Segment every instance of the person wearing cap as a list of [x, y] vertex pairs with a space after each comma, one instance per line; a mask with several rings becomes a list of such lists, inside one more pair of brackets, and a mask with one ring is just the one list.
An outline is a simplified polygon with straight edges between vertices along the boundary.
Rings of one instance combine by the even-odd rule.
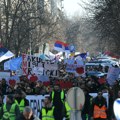
[[52, 104], [51, 98], [49, 97], [45, 97], [44, 101], [43, 106], [40, 112], [40, 119], [43, 120], [54, 120], [55, 112], [55, 108]]
[[93, 100], [92, 107], [91, 111], [92, 109], [92, 116], [93, 114], [92, 118], [95, 120], [107, 120], [108, 116], [107, 115], [108, 112], [106, 99], [103, 97], [103, 94], [101, 90], [100, 91], [99, 90], [97, 95]]
[[16, 120], [40, 120], [33, 112], [32, 108], [30, 106], [26, 106], [23, 111], [22, 114], [21, 112], [19, 116], [17, 116]]
[[23, 111], [25, 107], [25, 106], [29, 106], [29, 101], [25, 98], [25, 94], [23, 93], [21, 89], [18, 89], [15, 94], [15, 103], [19, 106], [20, 112], [24, 112]]
[[[60, 89], [60, 85], [58, 84], [57, 84], [54, 86], [54, 90], [51, 92], [50, 97], [52, 100], [53, 106], [55, 106], [55, 120], [62, 120], [63, 118], [62, 111], [64, 103], [65, 97], [65, 92], [64, 91]], [[59, 111], [59, 112], [58, 113], [58, 111]]]
[[2, 120], [15, 120], [16, 119], [16, 115], [17, 117], [20, 113], [20, 111], [18, 105], [17, 106], [14, 102], [14, 98], [13, 95], [9, 94], [9, 96], [8, 94], [6, 98], [6, 102], [7, 103], [3, 104], [1, 111], [0, 117], [2, 117]]

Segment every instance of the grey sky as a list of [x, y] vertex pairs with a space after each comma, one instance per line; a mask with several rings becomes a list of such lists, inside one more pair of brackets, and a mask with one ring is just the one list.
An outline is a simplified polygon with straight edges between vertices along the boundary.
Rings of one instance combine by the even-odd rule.
[[[63, 5], [64, 5], [64, 9], [67, 14], [67, 16], [73, 16], [74, 14], [77, 14], [81, 16], [85, 14], [85, 10], [81, 6], [84, 6], [84, 5], [82, 1], [88, 2], [87, 3], [91, 0], [64, 0]], [[79, 4], [81, 4], [79, 5]], [[80, 6], [80, 5], [82, 5]]]

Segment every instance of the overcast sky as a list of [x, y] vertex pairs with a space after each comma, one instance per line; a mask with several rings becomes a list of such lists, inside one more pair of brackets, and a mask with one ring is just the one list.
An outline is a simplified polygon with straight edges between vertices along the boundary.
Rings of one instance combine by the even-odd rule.
[[[63, 1], [64, 10], [65, 10], [65, 12], [67, 13], [67, 16], [73, 16], [76, 13], [81, 16], [85, 14], [85, 10], [81, 6], [83, 6], [84, 5], [82, 1], [85, 1], [88, 2], [89, 0], [65, 0]], [[79, 4], [81, 4], [79, 5]], [[82, 5], [80, 6], [80, 5]]]

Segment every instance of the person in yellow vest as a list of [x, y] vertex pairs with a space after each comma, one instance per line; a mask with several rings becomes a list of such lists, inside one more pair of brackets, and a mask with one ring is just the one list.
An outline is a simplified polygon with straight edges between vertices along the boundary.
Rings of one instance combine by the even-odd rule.
[[20, 112], [24, 112], [23, 111], [25, 107], [25, 106], [29, 106], [29, 101], [26, 99], [24, 94], [21, 89], [19, 89], [15, 91], [15, 103], [19, 106]]
[[93, 99], [92, 110], [93, 119], [96, 120], [107, 120], [108, 116], [107, 118], [107, 104], [106, 99], [101, 95], [103, 94], [102, 91], [99, 91], [97, 97], [96, 97]]
[[[46, 97], [44, 100], [43, 106], [40, 113], [40, 119], [43, 120], [54, 120], [55, 113], [55, 109], [53, 105], [52, 107], [52, 103], [50, 97]], [[58, 110], [58, 112], [59, 112], [59, 111]]]
[[51, 92], [50, 97], [52, 100], [53, 106], [55, 106], [55, 120], [62, 120], [63, 118], [62, 111], [64, 103], [65, 97], [65, 92], [61, 89], [59, 84], [55, 84], [57, 85], [54, 85], [54, 90]]
[[[75, 110], [76, 109], [72, 109], [68, 103], [69, 102], [65, 101], [62, 113], [63, 113], [63, 118], [64, 116], [65, 120], [70, 120], [71, 114], [70, 116], [71, 112], [74, 112]], [[82, 111], [83, 107], [84, 106], [80, 104], [80, 106], [79, 110]]]
[[72, 110], [67, 101], [65, 101], [63, 109], [63, 115], [65, 118], [65, 120], [70, 120], [70, 114], [71, 110]]
[[4, 104], [3, 105], [0, 116], [2, 116], [2, 120], [16, 120], [16, 115], [17, 117], [20, 113], [20, 111], [18, 105], [17, 106], [14, 102], [14, 98], [13, 95], [7, 95], [6, 99], [6, 103]]

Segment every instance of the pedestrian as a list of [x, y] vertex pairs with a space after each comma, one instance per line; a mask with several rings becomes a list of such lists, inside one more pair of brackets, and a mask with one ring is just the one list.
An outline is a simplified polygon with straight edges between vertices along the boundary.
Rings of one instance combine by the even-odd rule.
[[6, 103], [4, 104], [3, 105], [1, 111], [0, 118], [2, 118], [2, 120], [16, 120], [16, 115], [17, 117], [20, 113], [20, 111], [18, 105], [17, 106], [14, 102], [14, 98], [13, 95], [9, 94], [11, 95], [7, 95], [6, 99]]
[[107, 120], [108, 117], [107, 116], [108, 111], [107, 110], [107, 104], [106, 100], [103, 96], [103, 95], [102, 91], [99, 91], [97, 97], [96, 97], [93, 99], [92, 110], [93, 119], [96, 120]]
[[83, 120], [90, 120], [92, 116], [91, 107], [92, 109], [92, 100], [93, 100], [92, 96], [90, 96], [88, 91], [89, 91], [86, 87], [83, 89], [85, 96], [85, 102], [81, 113], [82, 119]]
[[53, 91], [51, 92], [50, 96], [51, 100], [52, 98], [53, 106], [55, 106], [55, 120], [62, 120], [63, 119], [62, 112], [65, 98], [65, 92], [61, 89], [59, 84], [56, 84], [54, 87]]
[[20, 108], [20, 112], [23, 112], [23, 108], [24, 110], [25, 106], [29, 106], [29, 101], [26, 99], [24, 94], [21, 89], [17, 89], [19, 90], [16, 90], [15, 95], [15, 102], [19, 107]]
[[[40, 113], [40, 119], [43, 120], [54, 120], [55, 112], [55, 108], [56, 107], [52, 106], [52, 102], [50, 98], [51, 97], [46, 97], [44, 100], [43, 106]], [[58, 111], [57, 110], [57, 112], [58, 112]]]
[[65, 117], [65, 120], [70, 120], [70, 114], [72, 110], [67, 101], [65, 101], [63, 109], [63, 117]]
[[23, 111], [21, 114], [20, 112], [20, 114], [17, 118], [16, 120], [41, 120], [35, 115], [34, 114], [32, 108], [28, 106], [26, 106]]

